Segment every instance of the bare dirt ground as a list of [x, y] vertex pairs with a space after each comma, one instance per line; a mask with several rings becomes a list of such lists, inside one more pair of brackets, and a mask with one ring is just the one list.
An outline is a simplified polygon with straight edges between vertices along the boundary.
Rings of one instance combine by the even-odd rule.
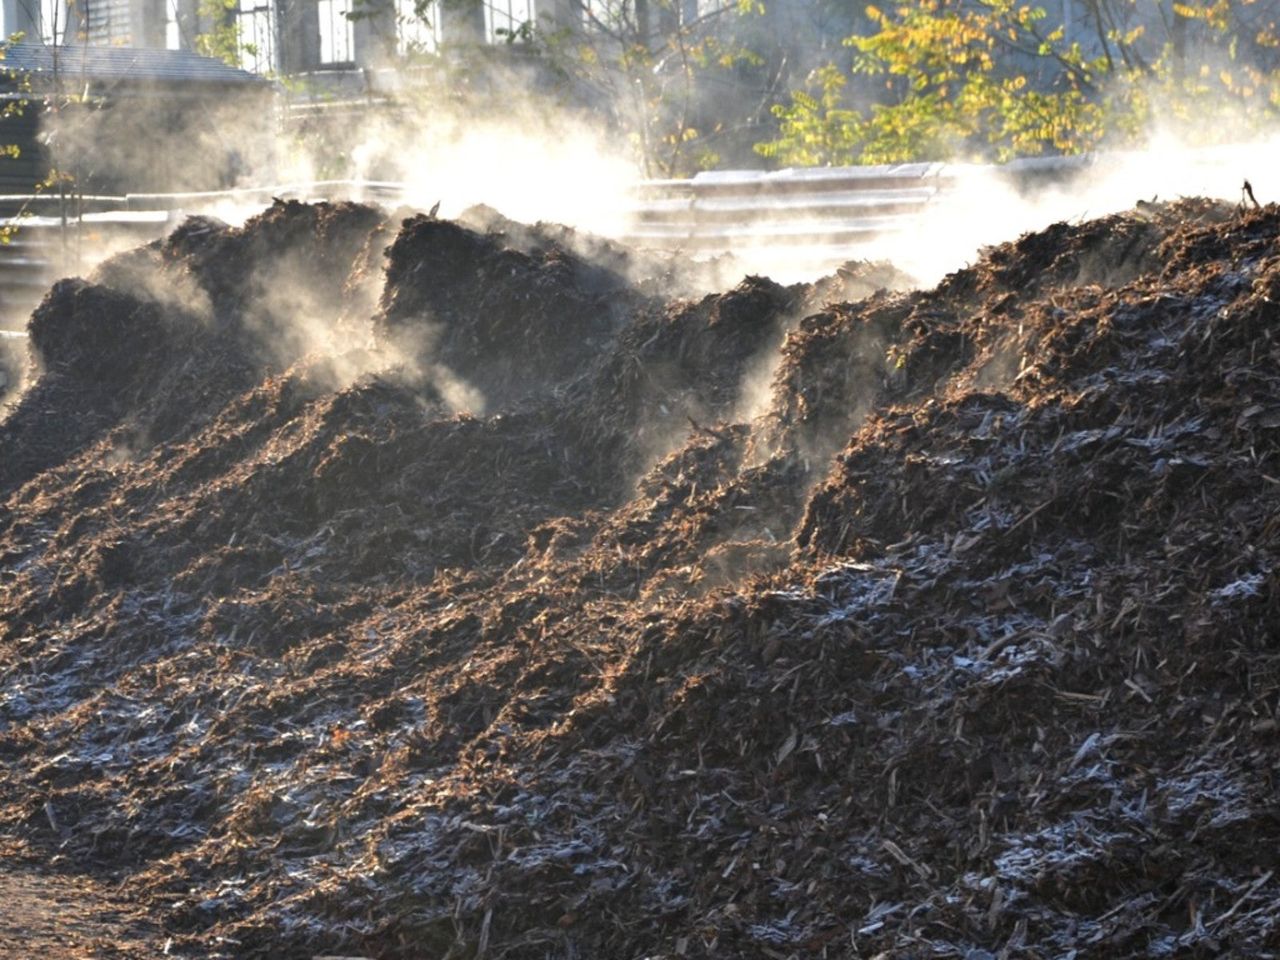
[[109, 888], [89, 878], [44, 875], [24, 866], [0, 865], [0, 960], [15, 960], [39, 957], [45, 960], [71, 960], [81, 958], [141, 958], [162, 956], [163, 948], [137, 910], [121, 899]]

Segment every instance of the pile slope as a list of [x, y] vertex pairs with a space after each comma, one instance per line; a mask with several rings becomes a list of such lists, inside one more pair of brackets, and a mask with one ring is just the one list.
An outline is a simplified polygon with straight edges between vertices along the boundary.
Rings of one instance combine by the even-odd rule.
[[[281, 204], [237, 230], [204, 220], [51, 292], [30, 323], [43, 371], [0, 427], [0, 835], [8, 852], [65, 870], [113, 874], [164, 929], [176, 955], [444, 957], [1075, 957], [1272, 956], [1280, 943], [1277, 544], [1280, 495], [1280, 214], [1187, 201], [1024, 236], [925, 292], [872, 291], [885, 273], [862, 264], [816, 285], [785, 287], [751, 276], [726, 293], [667, 301], [620, 267], [625, 257], [584, 257], [563, 233], [472, 228], [421, 216], [394, 223], [369, 207]], [[350, 349], [317, 351], [317, 330]]]

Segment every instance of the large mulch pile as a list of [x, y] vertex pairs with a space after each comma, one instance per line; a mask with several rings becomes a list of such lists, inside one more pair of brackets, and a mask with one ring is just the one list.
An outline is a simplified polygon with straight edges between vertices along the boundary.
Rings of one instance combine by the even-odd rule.
[[42, 370], [0, 428], [0, 849], [48, 869], [115, 878], [168, 935], [173, 956], [282, 958], [925, 957], [956, 958], [1277, 956], [1280, 952], [1280, 212], [1184, 201], [1023, 236], [923, 293], [875, 290], [896, 277], [887, 267], [856, 263], [819, 285], [786, 287], [750, 276], [722, 294], [667, 300], [627, 255], [553, 230], [387, 216], [369, 207], [279, 204], [238, 230], [205, 219], [50, 292], [29, 325]]

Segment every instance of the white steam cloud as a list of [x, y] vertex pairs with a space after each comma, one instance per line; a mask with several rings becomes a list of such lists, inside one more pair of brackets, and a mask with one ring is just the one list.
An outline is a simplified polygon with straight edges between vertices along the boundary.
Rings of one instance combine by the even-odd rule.
[[389, 179], [405, 183], [405, 204], [425, 210], [440, 202], [440, 216], [455, 217], [469, 206], [486, 204], [516, 222], [548, 221], [607, 235], [622, 233], [637, 171], [630, 158], [607, 143], [603, 133], [569, 117], [543, 115], [543, 119], [521, 124], [512, 116], [481, 121], [444, 116], [422, 125], [384, 119], [375, 124], [352, 154], [355, 176], [360, 179]]
[[[451, 218], [481, 203], [518, 222], [555, 222], [603, 236], [626, 236], [634, 230], [639, 170], [626, 144], [583, 115], [520, 97], [478, 119], [475, 108], [436, 103], [432, 108], [329, 117], [322, 111], [295, 140], [303, 146], [288, 153], [277, 132], [256, 122], [232, 137], [229, 126], [220, 135], [244, 144], [241, 159], [271, 157], [242, 171], [240, 184], [305, 183], [331, 178], [403, 185], [402, 202], [418, 210], [439, 205], [439, 215]], [[708, 276], [724, 289], [749, 272], [784, 282], [818, 279], [848, 260], [886, 260], [925, 287], [977, 258], [982, 248], [1062, 220], [1074, 221], [1131, 208], [1138, 201], [1196, 195], [1238, 200], [1246, 177], [1263, 203], [1280, 196], [1280, 135], [1246, 144], [1190, 149], [1168, 135], [1158, 135], [1141, 151], [1107, 154], [1060, 181], [1019, 179], [995, 168], [954, 166], [946, 171], [950, 185], [931, 200], [921, 214], [865, 243], [840, 247], [828, 243], [811, 255], [784, 242], [735, 248], [727, 260], [708, 250]], [[286, 257], [271, 278], [261, 278], [265, 301], [257, 306], [279, 332], [280, 361], [314, 352], [332, 356], [367, 346], [366, 316], [353, 317], [360, 342], [352, 342], [353, 324], [335, 325], [330, 305], [290, 274]], [[776, 351], [757, 360], [746, 373], [737, 413], [748, 419], [766, 408]], [[263, 196], [246, 193], [243, 199], [193, 199], [187, 213], [208, 213], [234, 224], [261, 210]], [[482, 412], [485, 403], [470, 386], [432, 370], [432, 380], [448, 383], [448, 403], [455, 408]], [[167, 288], [138, 291], [162, 302], [177, 300], [199, 317], [209, 312], [199, 290]], [[355, 312], [373, 313], [381, 279], [375, 267]], [[369, 369], [367, 357], [342, 367], [342, 383]], [[80, 270], [86, 272], [97, 257], [88, 254]], [[777, 220], [787, 217], [784, 205], [778, 204]]]
[[[997, 167], [955, 166], [947, 171], [955, 180], [928, 203], [921, 215], [903, 220], [901, 229], [885, 232], [867, 242], [841, 249], [828, 245], [816, 250], [807, 263], [791, 254], [784, 270], [769, 274], [778, 281], [807, 281], [828, 274], [845, 259], [885, 259], [926, 287], [936, 284], [944, 275], [975, 261], [983, 248], [1062, 221], [1077, 222], [1131, 209], [1140, 201], [1170, 201], [1193, 196], [1237, 202], [1242, 200], [1242, 184], [1249, 179], [1260, 203], [1280, 201], [1280, 136], [1250, 142], [1209, 147], [1188, 147], [1169, 134], [1153, 136], [1145, 149], [1103, 154], [1082, 163], [1077, 172], [1057, 178], [1022, 177]], [[770, 273], [770, 259], [778, 260], [777, 250], [746, 248], [737, 253], [740, 263], [751, 272]]]
[[1261, 203], [1280, 199], [1280, 136], [1259, 142], [1192, 149], [1167, 136], [1156, 136], [1144, 150], [1099, 155], [1095, 163], [1059, 183], [1039, 183], [1021, 191], [1009, 178], [990, 168], [958, 168], [958, 185], [931, 202], [923, 217], [907, 232], [886, 237], [875, 245], [876, 256], [887, 259], [928, 287], [947, 273], [973, 261], [983, 247], [1009, 240], [1059, 221], [1076, 222], [1130, 209], [1139, 201], [1171, 201], [1192, 195], [1239, 202], [1244, 181], [1250, 180]]
[[[264, 186], [316, 183], [330, 178], [397, 185], [403, 189], [381, 195], [374, 187], [363, 198], [425, 210], [438, 204], [441, 217], [455, 217], [469, 207], [483, 204], [518, 222], [553, 222], [603, 236], [623, 237], [634, 232], [640, 171], [628, 145], [587, 116], [522, 96], [480, 115], [475, 108], [439, 104], [394, 112], [370, 111], [359, 117], [319, 113], [292, 143], [256, 123], [235, 134], [244, 158], [270, 158], [243, 169], [239, 183]], [[1046, 178], [1020, 178], [996, 168], [958, 165], [944, 169], [948, 185], [925, 206], [923, 214], [860, 244], [824, 243], [810, 250], [788, 244], [784, 237], [699, 252], [697, 259], [710, 261], [729, 251], [734, 255], [728, 264], [712, 262], [706, 276], [727, 287], [746, 273], [761, 273], [781, 282], [814, 280], [852, 259], [885, 260], [926, 286], [975, 259], [982, 248], [1062, 220], [1075, 221], [1131, 208], [1138, 200], [1169, 200], [1192, 195], [1238, 200], [1242, 181], [1250, 179], [1261, 202], [1280, 198], [1280, 157], [1280, 136], [1232, 146], [1188, 148], [1171, 134], [1156, 134], [1144, 150], [1101, 155], [1096, 162], [1052, 183]], [[221, 199], [193, 197], [187, 213], [206, 213], [235, 225], [262, 209], [262, 192]], [[784, 203], [778, 203], [776, 222], [765, 216], [759, 233], [789, 217]], [[344, 191], [318, 186], [316, 196]], [[754, 202], [768, 206], [767, 193]]]

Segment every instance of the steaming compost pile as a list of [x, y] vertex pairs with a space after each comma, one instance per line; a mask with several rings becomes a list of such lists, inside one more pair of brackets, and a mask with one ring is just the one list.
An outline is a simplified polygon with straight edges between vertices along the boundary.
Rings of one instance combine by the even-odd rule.
[[1185, 200], [1023, 236], [927, 291], [890, 293], [891, 269], [856, 263], [819, 285], [784, 287], [754, 276], [719, 294], [663, 299], [682, 269], [552, 231], [384, 215], [364, 206], [279, 204], [237, 230], [205, 219], [50, 292], [29, 324], [41, 371], [0, 426], [0, 842], [11, 859], [111, 881], [161, 929], [171, 955], [242, 957], [1042, 957], [1274, 956], [1280, 949], [1280, 748], [1280, 544], [1280, 214]]

